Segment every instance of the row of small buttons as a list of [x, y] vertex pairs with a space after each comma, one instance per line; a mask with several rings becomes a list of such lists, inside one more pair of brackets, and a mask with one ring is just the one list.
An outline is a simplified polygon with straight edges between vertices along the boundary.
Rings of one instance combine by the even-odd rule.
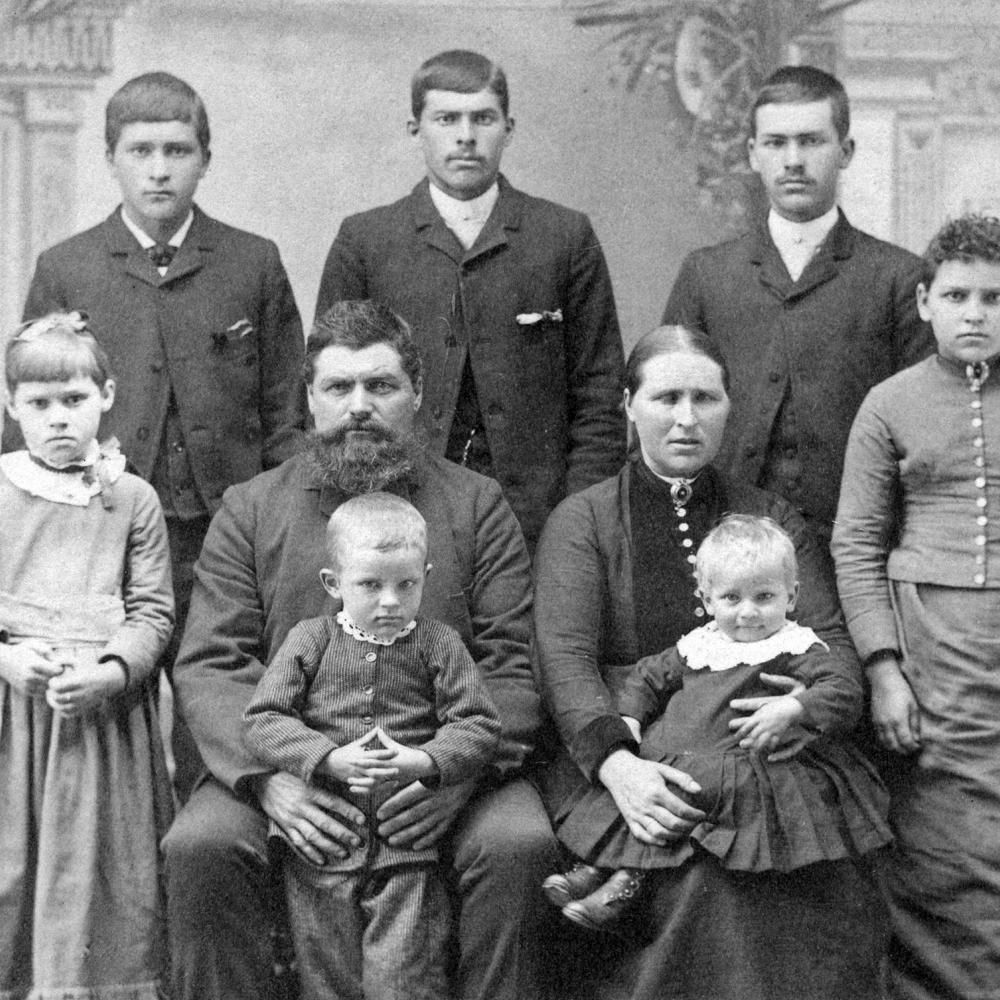
[[976, 553], [975, 557], [976, 571], [973, 580], [978, 587], [986, 584], [986, 546], [987, 540], [985, 529], [988, 524], [985, 467], [985, 441], [983, 429], [981, 387], [986, 375], [981, 369], [986, 366], [974, 366], [970, 365], [967, 370], [970, 391], [974, 394], [970, 406], [973, 412], [971, 424], [975, 434], [972, 443], [976, 451], [974, 464], [978, 471], [974, 483], [979, 493], [975, 502], [979, 512], [976, 518], [976, 523], [980, 531], [975, 537]]

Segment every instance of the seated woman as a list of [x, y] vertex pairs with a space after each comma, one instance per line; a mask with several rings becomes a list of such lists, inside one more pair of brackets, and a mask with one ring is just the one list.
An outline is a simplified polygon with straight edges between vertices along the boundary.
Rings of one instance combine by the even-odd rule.
[[[633, 349], [626, 368], [625, 410], [638, 439], [638, 451], [618, 476], [566, 499], [552, 514], [541, 538], [536, 561], [536, 630], [543, 691], [565, 747], [548, 776], [547, 798], [557, 831], [577, 803], [598, 783], [610, 792], [631, 835], [644, 844], [661, 845], [685, 837], [707, 817], [694, 779], [673, 765], [639, 758], [634, 735], [617, 711], [617, 695], [636, 661], [675, 645], [681, 636], [706, 622], [694, 575], [695, 551], [725, 512], [769, 516], [789, 533], [795, 547], [802, 587], [795, 620], [813, 630], [850, 673], [859, 671], [822, 554], [793, 507], [779, 497], [727, 479], [710, 465], [719, 449], [729, 409], [728, 377], [722, 357], [703, 334], [680, 327], [662, 327], [645, 336]], [[625, 978], [627, 994], [635, 1000], [858, 1000], [877, 997], [876, 979], [883, 938], [882, 910], [867, 868], [854, 858], [821, 862], [787, 872], [730, 871], [710, 852], [696, 848], [682, 865], [648, 872], [641, 891], [646, 935], [623, 953], [613, 975]], [[755, 713], [768, 699], [753, 696], [729, 703], [736, 712]], [[796, 751], [811, 735], [796, 729], [782, 752]]]

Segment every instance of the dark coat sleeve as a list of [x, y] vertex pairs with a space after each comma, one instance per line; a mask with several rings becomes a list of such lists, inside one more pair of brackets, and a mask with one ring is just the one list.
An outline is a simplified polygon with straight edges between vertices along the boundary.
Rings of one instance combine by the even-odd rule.
[[609, 573], [600, 545], [594, 512], [585, 495], [573, 495], [562, 502], [551, 515], [540, 540], [536, 555], [535, 616], [536, 639], [543, 695], [567, 752], [585, 775], [592, 776], [613, 747], [624, 744], [634, 745], [632, 734], [622, 719], [605, 675], [612, 673], [599, 659], [602, 630], [612, 626], [604, 614]]
[[268, 241], [263, 277], [265, 289], [260, 339], [260, 363], [259, 410], [262, 429], [262, 464], [264, 469], [275, 467], [300, 449], [307, 418], [306, 392], [302, 377], [302, 366], [304, 358], [304, 340], [301, 320], [290, 283], [275, 245]]
[[704, 330], [704, 317], [701, 306], [700, 289], [698, 278], [698, 269], [696, 252], [687, 256], [683, 262], [667, 302], [662, 319], [663, 324], [678, 324]]
[[265, 670], [261, 655], [265, 621], [256, 572], [254, 550], [254, 510], [244, 491], [230, 489], [224, 496], [222, 506], [213, 518], [195, 568], [194, 588], [187, 622], [173, 676], [181, 714], [188, 721], [206, 766], [219, 781], [239, 791], [238, 781], [267, 770], [243, 742], [242, 717]]
[[567, 493], [573, 493], [615, 474], [625, 459], [625, 423], [621, 407], [622, 375], [624, 366], [623, 349], [610, 276], [601, 247], [586, 216], [582, 218], [571, 247], [566, 321], [569, 325], [568, 348], [568, 400], [569, 448], [567, 458]]
[[463, 594], [471, 620], [471, 642], [467, 643], [500, 716], [502, 727], [497, 765], [503, 771], [517, 770], [535, 747], [541, 721], [540, 699], [529, 657], [532, 594], [531, 569], [524, 541], [517, 520], [496, 483], [490, 480], [481, 480], [486, 485], [476, 495], [473, 519], [475, 527], [468, 589]]
[[343, 300], [365, 299], [369, 297], [365, 266], [359, 243], [351, 234], [351, 219], [346, 219], [342, 224], [327, 255], [320, 283], [317, 301], [316, 314], [317, 319], [335, 302]]
[[791, 658], [788, 671], [806, 685], [806, 690], [797, 697], [805, 709], [805, 717], [801, 720], [804, 727], [824, 735], [841, 735], [849, 733], [860, 720], [863, 703], [863, 689], [860, 672], [842, 659], [828, 652], [817, 644], [803, 654]]

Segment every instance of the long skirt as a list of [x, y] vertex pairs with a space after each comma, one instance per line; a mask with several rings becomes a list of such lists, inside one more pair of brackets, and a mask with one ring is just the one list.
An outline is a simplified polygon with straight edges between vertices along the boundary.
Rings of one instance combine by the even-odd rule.
[[0, 680], [0, 1000], [154, 1000], [161, 995], [166, 963], [166, 935], [158, 845], [171, 820], [172, 803], [153, 699], [146, 688], [126, 693], [84, 717], [67, 717], [53, 712], [42, 698], [25, 698]]
[[898, 846], [887, 855], [885, 882], [892, 926], [887, 968], [887, 994], [895, 1000], [991, 1000], [1000, 997], [1000, 590], [981, 591], [896, 582], [892, 591], [904, 656], [902, 668], [920, 707], [922, 749], [893, 776], [890, 818]]

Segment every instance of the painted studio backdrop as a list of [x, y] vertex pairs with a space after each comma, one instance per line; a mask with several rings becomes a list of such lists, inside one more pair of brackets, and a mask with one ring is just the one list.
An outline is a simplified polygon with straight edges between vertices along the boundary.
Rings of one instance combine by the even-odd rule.
[[209, 214], [277, 240], [305, 320], [311, 320], [322, 261], [343, 216], [400, 197], [421, 177], [422, 161], [406, 131], [409, 75], [424, 58], [447, 47], [477, 48], [507, 69], [517, 132], [504, 160], [505, 172], [517, 186], [589, 213], [607, 254], [627, 345], [657, 322], [683, 255], [740, 227], [755, 193], [743, 157], [745, 94], [781, 61], [815, 62], [841, 75], [851, 97], [858, 152], [843, 181], [842, 203], [855, 225], [919, 251], [945, 215], [972, 209], [1000, 209], [1000, 6], [990, 0], [617, 0], [366, 0], [0, 0], [0, 320], [5, 334], [19, 318], [35, 257], [42, 248], [105, 217], [118, 200], [103, 157], [103, 108], [119, 84], [141, 72], [163, 68], [188, 80], [205, 98], [211, 122], [213, 160], [198, 199]]

